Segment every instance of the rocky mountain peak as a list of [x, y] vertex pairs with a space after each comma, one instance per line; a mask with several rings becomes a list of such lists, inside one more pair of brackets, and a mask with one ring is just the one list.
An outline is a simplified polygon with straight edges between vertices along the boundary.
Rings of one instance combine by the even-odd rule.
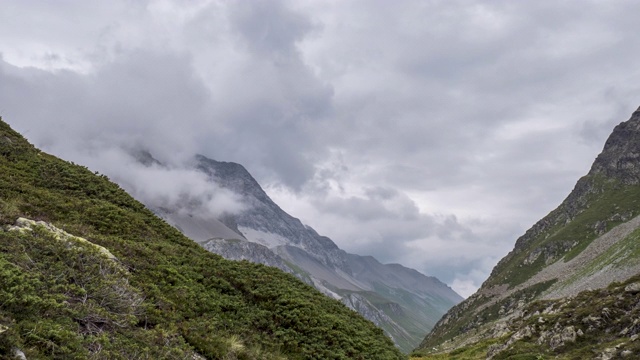
[[606, 142], [602, 152], [595, 161], [591, 169], [590, 174], [602, 174], [609, 178], [614, 178], [620, 180], [626, 184], [640, 184], [640, 108], [634, 112], [629, 120], [616, 126]]
[[[487, 358], [506, 351], [516, 354], [523, 349], [515, 349], [531, 339], [538, 339], [535, 345], [541, 353], [562, 347], [563, 342], [554, 340], [545, 345], [544, 336], [562, 340], [565, 330], [571, 340], [578, 329], [586, 334], [594, 329], [585, 325], [595, 302], [614, 302], [603, 305], [603, 309], [623, 308], [621, 301], [626, 295], [610, 291], [613, 284], [631, 281], [640, 274], [640, 253], [638, 240], [640, 236], [640, 140], [640, 108], [632, 114], [630, 119], [617, 125], [606, 142], [602, 152], [594, 162], [589, 173], [578, 180], [573, 190], [559, 206], [539, 221], [517, 240], [512, 251], [499, 262], [479, 291], [447, 312], [420, 346], [420, 351], [440, 352], [463, 348], [475, 343], [487, 344], [508, 334], [515, 334], [509, 341], [502, 341], [486, 353]], [[545, 326], [527, 328], [525, 322], [510, 322], [514, 319], [540, 315], [543, 310], [530, 310], [543, 300], [563, 304], [573, 297], [583, 297], [580, 301], [572, 304], [565, 312], [586, 314], [585, 321], [561, 327], [556, 321], [553, 330], [538, 331]], [[594, 342], [607, 347], [601, 337], [590, 337], [599, 341], [585, 341], [580, 345], [591, 348]], [[612, 339], [628, 336], [627, 332], [617, 330]], [[588, 290], [603, 289], [599, 295]], [[610, 330], [602, 328], [605, 334]]]
[[247, 170], [240, 164], [232, 162], [226, 162], [214, 160], [201, 155], [196, 155], [197, 168], [216, 180], [216, 183], [236, 193], [245, 197], [250, 196], [262, 201], [270, 200], [259, 184]]

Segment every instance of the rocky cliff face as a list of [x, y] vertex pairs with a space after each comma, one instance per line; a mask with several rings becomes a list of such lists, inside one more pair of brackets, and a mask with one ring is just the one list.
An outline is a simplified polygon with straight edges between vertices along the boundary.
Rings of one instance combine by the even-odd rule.
[[282, 259], [265, 246], [244, 240], [236, 239], [221, 239], [211, 239], [200, 244], [207, 250], [220, 255], [229, 260], [245, 260], [278, 268], [283, 271], [293, 274], [296, 272], [286, 265]]
[[197, 159], [199, 169], [207, 174], [213, 182], [236, 193], [247, 203], [248, 209], [238, 214], [227, 216], [222, 220], [229, 227], [236, 228], [243, 234], [250, 234], [251, 241], [264, 245], [270, 248], [281, 245], [293, 245], [304, 250], [329, 267], [339, 268], [347, 272], [351, 271], [347, 263], [343, 261], [342, 252], [333, 241], [316, 233], [313, 229], [304, 225], [300, 220], [289, 215], [270, 199], [257, 182], [242, 165], [234, 163], [216, 161], [198, 154]]
[[201, 219], [198, 214], [182, 215], [165, 210], [159, 211], [164, 219], [201, 244], [204, 248], [233, 260], [247, 260], [279, 268], [314, 286], [327, 295], [340, 300], [383, 329], [401, 349], [407, 352], [414, 348], [448, 308], [463, 300], [457, 293], [437, 279], [399, 265], [384, 265], [371, 257], [364, 257], [344, 252], [330, 239], [320, 235], [310, 227], [285, 212], [272, 201], [252, 176], [239, 164], [215, 161], [199, 155], [196, 159], [198, 169], [208, 175], [212, 182], [239, 195], [247, 206], [243, 212], [236, 214], [226, 214], [216, 219]]
[[[446, 351], [511, 334], [511, 342], [533, 337], [547, 338], [538, 332], [513, 325], [531, 318], [531, 314], [522, 313], [535, 301], [567, 299], [589, 289], [605, 288], [614, 281], [623, 282], [640, 272], [640, 248], [638, 244], [640, 233], [640, 164], [640, 111], [636, 111], [629, 120], [616, 126], [588, 174], [579, 180], [573, 190], [560, 206], [538, 222], [516, 241], [514, 249], [500, 261], [478, 292], [449, 311], [440, 321], [419, 347], [420, 351]], [[555, 333], [550, 337], [572, 338], [574, 333], [558, 325], [567, 334]], [[494, 347], [490, 355], [494, 356], [507, 348]], [[581, 327], [575, 327], [573, 332], [586, 331]], [[562, 347], [547, 343], [552, 350]]]
[[591, 169], [589, 174], [601, 174], [607, 178], [616, 179], [627, 185], [635, 185], [640, 183], [640, 108], [632, 114], [631, 119], [616, 126], [612, 133], [606, 142], [603, 151], [596, 159]]

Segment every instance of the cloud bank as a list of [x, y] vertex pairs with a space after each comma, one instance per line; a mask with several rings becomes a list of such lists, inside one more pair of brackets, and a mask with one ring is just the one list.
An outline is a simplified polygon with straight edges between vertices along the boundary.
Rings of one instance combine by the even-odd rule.
[[[566, 1], [562, 2], [464, 1], [251, 1], [94, 1], [52, 4], [7, 0], [0, 15], [0, 115], [39, 147], [112, 177], [138, 197], [174, 204], [197, 197], [210, 212], [239, 211], [243, 205], [231, 194], [203, 187], [202, 179], [188, 170], [187, 161], [196, 153], [245, 165], [282, 207], [353, 253], [374, 255], [383, 262], [397, 262], [438, 277], [468, 296], [526, 229], [560, 203], [580, 176], [585, 174], [614, 125], [625, 120], [638, 105], [640, 70], [636, 65], [640, 45], [635, 39], [640, 27], [634, 15], [640, 11], [638, 2]], [[140, 167], [131, 161], [131, 150], [147, 150], [171, 169]]]

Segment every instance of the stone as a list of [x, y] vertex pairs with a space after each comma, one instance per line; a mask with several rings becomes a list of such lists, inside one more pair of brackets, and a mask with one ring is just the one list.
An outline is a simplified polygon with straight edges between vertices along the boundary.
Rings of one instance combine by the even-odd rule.
[[27, 360], [26, 356], [24, 353], [24, 352], [17, 348], [16, 347], [13, 351], [14, 358], [22, 360]]
[[597, 359], [604, 360], [610, 360], [614, 358], [616, 354], [617, 350], [614, 348], [607, 348], [599, 355], [601, 356]]
[[25, 232], [29, 232], [33, 231], [34, 227], [40, 226], [46, 230], [57, 240], [69, 243], [73, 242], [94, 248], [104, 256], [112, 260], [117, 260], [117, 258], [107, 249], [99, 245], [93, 243], [81, 237], [75, 236], [44, 221], [37, 221], [20, 217], [16, 221], [15, 225], [8, 228], [9, 231]]
[[528, 337], [531, 337], [533, 333], [531, 326], [527, 326], [525, 327], [514, 334], [511, 339], [515, 340], [514, 341], [514, 342]]
[[640, 293], [640, 282], [636, 282], [628, 285], [625, 288], [625, 292], [631, 294], [635, 294]]
[[551, 337], [549, 344], [552, 349], [556, 349], [566, 344], [575, 342], [578, 335], [574, 327], [573, 326], [569, 326], [560, 331], [562, 332]]

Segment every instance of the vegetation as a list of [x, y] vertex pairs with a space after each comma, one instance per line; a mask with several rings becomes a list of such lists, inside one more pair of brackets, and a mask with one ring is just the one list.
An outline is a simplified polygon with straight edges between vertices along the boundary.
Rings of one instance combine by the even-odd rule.
[[499, 341], [495, 339], [490, 340], [486, 340], [467, 346], [455, 350], [448, 353], [428, 354], [425, 352], [417, 351], [411, 354], [410, 360], [469, 360], [484, 359], [486, 358], [488, 347]]
[[[580, 201], [584, 204], [573, 217], [568, 215], [568, 200], [544, 218], [554, 223], [527, 243], [526, 251], [521, 251], [496, 267], [486, 285], [507, 284], [513, 287], [526, 281], [547, 265], [549, 261], [553, 261], [563, 257], [567, 261], [581, 253], [594, 240], [600, 235], [637, 215], [640, 208], [640, 186], [634, 185], [627, 185], [614, 178], [608, 179], [600, 174], [591, 174], [582, 178], [578, 184], [589, 189]], [[525, 260], [537, 249], [541, 250], [535, 261], [529, 263]]]
[[[613, 283], [608, 288], [591, 291], [585, 291], [570, 299], [538, 301], [531, 303], [523, 310], [524, 316], [515, 318], [508, 322], [510, 334], [498, 339], [482, 340], [447, 353], [429, 354], [425, 351], [413, 353], [411, 358], [415, 360], [456, 359], [486, 359], [491, 352], [493, 360], [520, 359], [540, 360], [545, 359], [563, 359], [570, 360], [601, 358], [636, 358], [640, 352], [640, 323], [638, 319], [640, 315], [640, 276], [636, 276], [623, 283]], [[568, 331], [574, 336], [561, 336]], [[492, 352], [497, 345], [502, 350]], [[524, 335], [515, 337], [516, 332]]]
[[[276, 269], [246, 262], [231, 262], [206, 251], [161, 220], [107, 178], [39, 151], [0, 119], [0, 285], [0, 357], [10, 358], [16, 349], [23, 351], [29, 359], [200, 359], [403, 359], [402, 355], [380, 329], [337, 301], [328, 298], [295, 278]], [[60, 240], [44, 225], [28, 231], [8, 231], [18, 217], [44, 221], [91, 242], [73, 244]], [[112, 260], [91, 243], [102, 246], [117, 257]]]

